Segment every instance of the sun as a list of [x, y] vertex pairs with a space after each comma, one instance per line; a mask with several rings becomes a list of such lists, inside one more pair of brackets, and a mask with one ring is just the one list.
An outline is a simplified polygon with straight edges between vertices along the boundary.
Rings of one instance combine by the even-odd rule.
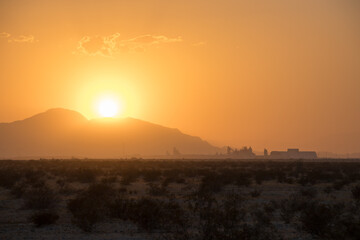
[[113, 99], [109, 98], [103, 98], [105, 99], [101, 99], [98, 103], [98, 112], [101, 117], [114, 117], [118, 114], [119, 110], [119, 105], [117, 101]]

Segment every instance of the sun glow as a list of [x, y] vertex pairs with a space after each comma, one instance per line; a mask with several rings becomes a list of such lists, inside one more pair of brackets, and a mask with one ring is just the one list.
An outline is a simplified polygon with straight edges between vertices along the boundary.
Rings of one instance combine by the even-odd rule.
[[115, 117], [119, 112], [119, 104], [115, 99], [109, 98], [105, 98], [100, 100], [97, 107], [99, 115], [102, 117]]
[[75, 101], [69, 101], [68, 105], [72, 108], [82, 113], [85, 117], [89, 119], [108, 117], [139, 117], [139, 110], [144, 108], [140, 107], [142, 95], [142, 92], [135, 83], [136, 83], [136, 78], [107, 68], [103, 68], [99, 67], [98, 69], [94, 66], [93, 68], [79, 69], [79, 72], [73, 77], [75, 82], [77, 78], [82, 80], [74, 89], [75, 89], [72, 94], [76, 97]]

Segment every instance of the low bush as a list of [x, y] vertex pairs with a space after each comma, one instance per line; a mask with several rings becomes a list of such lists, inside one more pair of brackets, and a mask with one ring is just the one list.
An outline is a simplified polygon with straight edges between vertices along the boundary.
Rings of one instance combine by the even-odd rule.
[[300, 217], [300, 221], [304, 230], [311, 234], [322, 237], [326, 237], [330, 235], [333, 227], [334, 227], [334, 222], [341, 212], [341, 206], [337, 205], [333, 205], [322, 203], [316, 202], [318, 201], [314, 201], [309, 203], [302, 209]]
[[250, 178], [249, 177], [244, 175], [245, 174], [238, 174], [236, 177], [235, 182], [237, 186], [245, 186], [247, 187], [251, 185], [251, 183], [252, 183]]
[[308, 202], [309, 201], [299, 195], [293, 194], [295, 195], [289, 195], [291, 196], [287, 199], [281, 201], [279, 207], [280, 205], [280, 216], [283, 221], [288, 224], [289, 223], [291, 222], [295, 214], [305, 208]]
[[315, 188], [311, 187], [305, 187], [299, 190], [300, 194], [300, 195], [308, 198], [315, 198], [317, 196], [318, 192]]
[[357, 185], [355, 186], [351, 189], [351, 191], [353, 197], [356, 201], [360, 201], [360, 185]]
[[106, 184], [101, 183], [99, 184], [94, 184], [90, 185], [88, 189], [81, 193], [75, 198], [69, 201], [67, 206], [68, 210], [72, 213], [73, 217], [73, 222], [84, 231], [88, 232], [92, 231], [94, 225], [99, 222], [103, 220], [108, 214], [108, 207], [111, 203], [115, 190]]
[[341, 190], [342, 188], [350, 183], [348, 180], [338, 180], [334, 182], [333, 183], [333, 188], [336, 190]]
[[215, 173], [210, 173], [203, 177], [203, 178], [201, 183], [199, 187], [199, 191], [202, 191], [207, 192], [205, 191], [216, 193], [220, 192], [224, 186], [223, 180], [220, 175], [219, 175]]
[[160, 180], [161, 175], [161, 171], [157, 170], [155, 170], [151, 169], [153, 170], [149, 170], [143, 171], [142, 175], [143, 174], [144, 181], [148, 183], [153, 182]]
[[0, 186], [6, 188], [10, 189], [21, 177], [20, 173], [18, 172], [14, 169], [7, 169], [3, 168], [5, 169], [0, 169]]
[[166, 196], [168, 193], [167, 189], [165, 188], [167, 187], [157, 185], [155, 184], [149, 184], [149, 188], [148, 191], [149, 195], [154, 196]]
[[132, 170], [128, 169], [130, 170], [126, 171], [122, 174], [120, 183], [123, 185], [129, 185], [134, 182], [136, 182], [139, 177], [139, 172], [135, 170]]
[[96, 178], [99, 174], [98, 171], [91, 169], [90, 169], [85, 168], [75, 169], [71, 176], [72, 179], [79, 182], [84, 183], [91, 183], [95, 182]]
[[252, 213], [252, 215], [256, 223], [261, 225], [264, 226], [269, 226], [271, 223], [272, 213], [269, 213], [264, 210], [265, 209], [260, 208], [256, 208]]
[[255, 189], [251, 191], [250, 192], [251, 197], [255, 198], [260, 196], [261, 195], [261, 191], [257, 189]]
[[55, 212], [38, 212], [31, 215], [30, 220], [34, 223], [36, 227], [41, 227], [47, 225], [55, 224], [59, 218], [59, 215]]
[[24, 194], [25, 208], [34, 209], [47, 209], [55, 207], [55, 206], [58, 201], [57, 195], [56, 195], [54, 191], [50, 189], [47, 185], [41, 185], [43, 186], [34, 187], [32, 188]]
[[28, 189], [28, 188], [27, 184], [23, 181], [19, 181], [14, 185], [12, 186], [11, 190], [11, 194], [13, 194], [16, 198], [20, 198], [24, 196], [26, 193]]

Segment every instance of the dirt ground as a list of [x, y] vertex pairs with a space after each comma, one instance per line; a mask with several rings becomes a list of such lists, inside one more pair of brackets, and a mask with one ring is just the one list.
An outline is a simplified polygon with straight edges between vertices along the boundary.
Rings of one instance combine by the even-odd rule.
[[[220, 239], [230, 238], [248, 231], [254, 235], [245, 239], [335, 239], [338, 233], [328, 232], [327, 227], [342, 224], [342, 216], [351, 213], [355, 214], [359, 209], [353, 192], [359, 181], [360, 165], [356, 163], [304, 163], [300, 161], [279, 163], [267, 162], [258, 163], [233, 161], [221, 162], [192, 161], [179, 163], [172, 161], [153, 161], [120, 162], [48, 160], [50, 161], [0, 161], [0, 239], [160, 239], [207, 239], [208, 234], [223, 234]], [[144, 199], [149, 199], [157, 204], [148, 206], [166, 206], [170, 202], [175, 204], [178, 208], [177, 212], [164, 213], [160, 208], [159, 219], [166, 219], [157, 222], [157, 212], [139, 213], [140, 203]], [[304, 209], [309, 209], [309, 202], [323, 205], [335, 210], [330, 223], [320, 215], [312, 216]], [[53, 212], [58, 216], [56, 221], [37, 225], [32, 215], [44, 212]], [[235, 227], [228, 229], [220, 223], [226, 219], [217, 217], [224, 213], [231, 213], [240, 210]], [[126, 216], [120, 211], [129, 212], [121, 205], [113, 206], [117, 198], [136, 205], [130, 216]], [[229, 196], [235, 196], [239, 207], [227, 212], [225, 203]], [[69, 207], [74, 199], [83, 199], [78, 208], [90, 203], [83, 213]], [[112, 192], [89, 195], [91, 187], [98, 185], [100, 189], [109, 187]], [[324, 221], [315, 231], [306, 221]], [[348, 234], [350, 240], [357, 238], [350, 230], [343, 230], [342, 234]], [[84, 228], [81, 222], [91, 217], [91, 224], [86, 223], [91, 229]], [[218, 231], [215, 233], [203, 230], [209, 225]], [[171, 221], [177, 217], [177, 213], [184, 216], [183, 221]], [[203, 213], [214, 212], [214, 217], [205, 218]], [[43, 198], [48, 192], [39, 189], [47, 189], [52, 192], [49, 198]], [[181, 227], [182, 234], [171, 233]], [[87, 216], [90, 211], [96, 211], [96, 216]], [[356, 225], [359, 220], [357, 216], [351, 219]], [[263, 229], [260, 235], [255, 234], [256, 229]], [[92, 200], [100, 204], [91, 205]], [[37, 204], [43, 200], [45, 205]], [[302, 207], [295, 209], [294, 204]], [[166, 221], [174, 224], [169, 226]], [[317, 208], [309, 210], [315, 212]], [[290, 221], [285, 217], [289, 215]]]

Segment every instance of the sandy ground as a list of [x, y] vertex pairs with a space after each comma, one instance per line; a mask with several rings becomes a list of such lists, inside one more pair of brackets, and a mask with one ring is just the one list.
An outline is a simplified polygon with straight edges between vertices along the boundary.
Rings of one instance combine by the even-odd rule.
[[[34, 224], [29, 222], [29, 217], [34, 211], [22, 208], [24, 204], [22, 199], [15, 199], [8, 189], [1, 188], [0, 193], [0, 239], [56, 239], [101, 239], [112, 240], [110, 239], [137, 240], [150, 239], [145, 232], [141, 232], [135, 225], [129, 222], [111, 220], [97, 224], [91, 233], [85, 233], [71, 222], [71, 215], [66, 209], [66, 199], [64, 198], [57, 207], [60, 218], [55, 225], [46, 226], [38, 228], [34, 226]], [[248, 197], [249, 207], [256, 207], [261, 204], [274, 200], [284, 199], [284, 196], [288, 196], [299, 189], [299, 185], [289, 184], [280, 184], [272, 181], [249, 187], [240, 187], [229, 185], [223, 190], [224, 192], [241, 191], [244, 196], [249, 196], [251, 191], [255, 189], [261, 192], [261, 196], [254, 198]], [[286, 239], [292, 239], [296, 240], [305, 239], [313, 239], [302, 232], [300, 235], [299, 232], [293, 225], [285, 224], [281, 221], [273, 221], [276, 228], [286, 236]], [[139, 181], [132, 184], [128, 188], [136, 192], [140, 195], [146, 194], [146, 183]], [[179, 184], [170, 184], [168, 190], [174, 193], [183, 190], [183, 185]], [[341, 191], [335, 195], [342, 199], [348, 199], [350, 194], [346, 191]], [[329, 198], [325, 194], [323, 198]], [[275, 215], [275, 220], [279, 217]], [[279, 216], [279, 213], [274, 214]]]
[[[91, 233], [87, 233], [72, 223], [72, 215], [67, 209], [67, 204], [68, 200], [74, 197], [80, 192], [88, 187], [89, 183], [70, 182], [66, 182], [67, 193], [62, 193], [56, 178], [46, 177], [46, 183], [57, 191], [59, 197], [59, 201], [56, 208], [59, 218], [56, 224], [41, 227], [37, 227], [28, 219], [37, 210], [30, 210], [24, 207], [24, 200], [13, 195], [10, 190], [0, 187], [0, 240], [15, 239], [75, 239], [79, 240], [84, 239], [113, 239], [134, 240], [154, 239], [154, 234], [151, 238], [144, 230], [140, 229], [133, 223], [114, 219], [106, 219], [100, 223], [96, 224]], [[262, 206], [273, 201], [279, 202], [300, 191], [303, 187], [298, 184], [279, 183], [275, 180], [265, 181], [259, 185], [254, 182], [249, 187], [232, 185], [227, 185], [216, 196], [221, 199], [228, 193], [235, 192], [240, 194], [243, 198], [246, 205], [246, 209], [252, 210]], [[301, 230], [296, 223], [287, 224], [280, 218], [280, 210], [276, 209], [273, 213], [272, 223], [285, 240], [310, 240], [314, 239], [308, 234]], [[310, 186], [317, 190], [317, 194], [316, 199], [323, 202], [346, 202], [352, 200], [351, 191], [351, 184], [346, 186], [340, 190], [333, 190], [329, 193], [324, 192], [325, 188], [333, 185], [330, 183], [321, 183]], [[198, 189], [201, 182], [200, 177], [187, 177], [184, 183], [170, 183], [166, 188], [169, 194], [176, 196], [179, 201], [183, 201], [185, 195], [189, 194]], [[146, 183], [141, 177], [131, 184], [125, 186], [121, 185], [119, 177], [113, 184], [117, 189], [126, 187], [128, 195], [136, 198], [149, 195], [149, 183]], [[254, 197], [250, 194], [255, 190], [260, 191], [260, 196]], [[154, 183], [161, 186], [161, 180]]]

